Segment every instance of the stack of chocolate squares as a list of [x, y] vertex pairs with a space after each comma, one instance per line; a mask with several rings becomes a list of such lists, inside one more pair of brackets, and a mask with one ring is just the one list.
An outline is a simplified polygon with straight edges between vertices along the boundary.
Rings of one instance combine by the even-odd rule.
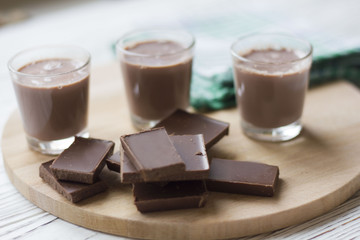
[[135, 200], [135, 205], [140, 212], [147, 212], [178, 209], [203, 207], [206, 202], [208, 194], [204, 180], [208, 179], [210, 169], [206, 151], [223, 137], [228, 134], [229, 128], [229, 124], [209, 118], [199, 114], [192, 114], [182, 110], [177, 110], [154, 127], [153, 129], [129, 135], [125, 135], [120, 138], [122, 146], [121, 151], [116, 153], [107, 160], [107, 164], [110, 169], [121, 173], [121, 179], [123, 183], [132, 183]]
[[75, 137], [75, 140], [71, 146], [60, 154], [57, 158], [44, 163], [40, 165], [39, 174], [41, 178], [57, 191], [66, 197], [70, 202], [77, 202], [84, 199], [106, 190], [107, 186], [105, 182], [99, 179], [99, 175], [105, 164], [105, 159], [109, 158], [113, 153], [115, 142], [99, 139]]
[[204, 206], [207, 197], [207, 193], [204, 181], [207, 177], [209, 172], [209, 166], [202, 135], [179, 135], [169, 136], [164, 127], [149, 130], [121, 137], [122, 149], [121, 165], [120, 169], [122, 181], [133, 183], [133, 191], [135, 198], [135, 205], [140, 212], [145, 212], [176, 209], [196, 207], [200, 207]]
[[206, 117], [202, 115], [189, 113], [182, 110], [178, 110], [156, 125], [153, 129], [133, 134], [121, 136], [122, 149], [107, 160], [108, 168], [121, 173], [121, 179], [123, 183], [132, 183], [136, 207], [141, 212], [147, 212], [178, 209], [201, 207], [205, 205], [208, 194], [207, 190], [233, 193], [248, 194], [264, 196], [273, 196], [279, 173], [278, 167], [252, 162], [243, 162], [213, 158], [210, 167], [206, 151], [229, 132], [229, 124]]

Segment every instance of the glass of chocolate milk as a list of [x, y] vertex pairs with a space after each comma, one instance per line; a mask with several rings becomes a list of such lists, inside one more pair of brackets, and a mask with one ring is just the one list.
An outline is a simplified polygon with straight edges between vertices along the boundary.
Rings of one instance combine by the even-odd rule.
[[70, 46], [43, 46], [22, 51], [9, 60], [8, 66], [12, 80], [28, 144], [30, 148], [45, 154], [55, 155], [60, 153], [72, 143], [75, 135], [85, 137], [89, 136], [87, 127], [88, 115], [89, 82], [90, 54], [81, 48]]
[[263, 34], [255, 34], [243, 37], [239, 39], [232, 45], [231, 50], [233, 61], [233, 68], [236, 91], [237, 104], [240, 111], [242, 129], [246, 135], [255, 139], [267, 141], [285, 141], [296, 137], [302, 130], [301, 119], [306, 91], [308, 86], [309, 76], [309, 72], [312, 61], [312, 46], [307, 41], [288, 35], [272, 33]]
[[136, 129], [146, 129], [151, 127], [178, 108], [183, 109], [188, 108], [189, 104], [190, 85], [192, 68], [193, 50], [195, 41], [193, 36], [188, 32], [177, 30], [153, 30], [137, 31], [124, 35], [117, 43], [117, 52], [120, 63], [128, 103], [132, 122]]

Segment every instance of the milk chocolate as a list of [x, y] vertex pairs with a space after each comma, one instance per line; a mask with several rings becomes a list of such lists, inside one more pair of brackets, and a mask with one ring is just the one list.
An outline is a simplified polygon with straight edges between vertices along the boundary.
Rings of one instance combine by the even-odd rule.
[[115, 152], [111, 157], [110, 157], [105, 160], [106, 162], [106, 166], [107, 164], [108, 169], [116, 172], [120, 172], [120, 151]]
[[129, 159], [126, 153], [123, 152], [123, 156], [121, 156], [120, 164], [121, 164], [120, 172], [121, 176], [121, 181], [124, 183], [131, 183], [144, 182], [144, 180], [141, 174], [134, 166]]
[[[205, 148], [203, 137], [200, 133], [196, 135], [181, 135], [169, 136], [175, 147], [178, 153], [181, 157], [185, 164], [185, 172], [178, 174], [170, 176], [159, 177], [158, 181], [169, 181], [192, 180], [199, 180], [207, 178], [209, 171], [209, 165]], [[121, 174], [122, 182], [127, 183], [131, 183], [142, 182], [144, 181], [140, 174], [132, 164], [125, 153], [121, 162]], [[120, 154], [115, 155], [114, 153], [113, 162], [120, 162]]]
[[191, 113], [178, 109], [170, 115], [158, 123], [155, 128], [164, 126], [169, 135], [186, 135], [203, 134], [207, 150], [220, 140], [223, 137], [229, 133], [229, 125], [228, 123], [213, 119], [203, 115]]
[[178, 176], [177, 180], [198, 180], [207, 178], [209, 173], [209, 164], [205, 147], [204, 139], [202, 134], [198, 134], [194, 135], [176, 135], [170, 136], [170, 138], [174, 144], [177, 151], [181, 157], [184, 161], [186, 166], [186, 171], [182, 174]]
[[125, 153], [124, 152], [122, 157], [121, 158], [121, 153], [122, 152], [118, 151], [111, 156], [111, 157], [106, 160], [107, 166], [110, 170], [117, 172], [120, 172], [121, 176], [121, 181], [124, 183], [129, 183], [144, 182], [144, 181], [141, 174], [133, 165]]
[[92, 184], [86, 184], [57, 180], [50, 170], [50, 166], [54, 160], [49, 161], [41, 164], [39, 169], [39, 173], [40, 177], [54, 189], [61, 194], [70, 201], [75, 203], [104, 191], [108, 188], [104, 181], [100, 180]]
[[199, 208], [204, 207], [207, 199], [208, 195], [204, 181], [188, 181], [170, 182], [165, 185], [156, 183], [137, 183], [133, 184], [133, 193], [135, 197], [135, 204], [138, 210], [143, 213], [149, 212], [170, 210], [190, 208]]
[[260, 163], [230, 160], [213, 158], [211, 162], [209, 176], [206, 182], [207, 187], [209, 191], [244, 194], [264, 196], [274, 196], [276, 186], [279, 176], [279, 167]]
[[98, 176], [103, 168], [105, 164], [105, 160], [113, 153], [114, 146], [114, 142], [110, 141], [91, 138], [87, 138], [75, 137], [74, 143], [67, 149], [66, 149], [58, 156], [50, 167], [51, 170], [55, 177], [60, 180], [65, 180], [78, 182], [92, 184], [97, 180]]
[[133, 165], [139, 171], [146, 182], [151, 181], [158, 181], [160, 178], [180, 174], [185, 171], [185, 164], [176, 150], [165, 129], [166, 128], [157, 128], [133, 134], [125, 135], [120, 138], [123, 150], [126, 154]]

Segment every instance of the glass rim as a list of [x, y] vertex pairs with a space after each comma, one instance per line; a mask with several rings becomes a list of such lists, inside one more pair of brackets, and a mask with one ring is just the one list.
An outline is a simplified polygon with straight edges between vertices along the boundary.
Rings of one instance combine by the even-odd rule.
[[[238, 59], [244, 62], [248, 63], [252, 63], [266, 65], [279, 65], [292, 63], [296, 63], [306, 59], [311, 56], [313, 52], [313, 48], [312, 44], [308, 41], [290, 34], [285, 33], [281, 33], [273, 32], [271, 33], [254, 33], [245, 35], [239, 38], [234, 42], [232, 43], [231, 48], [231, 54]], [[308, 50], [304, 53], [306, 53], [303, 57], [299, 57], [298, 59], [288, 61], [280, 62], [266, 62], [254, 60], [251, 60], [245, 57], [241, 56], [236, 52], [234, 50], [235, 45], [239, 43], [240, 41], [253, 37], [258, 37], [260, 36], [266, 36], [283, 37], [295, 40], [302, 43], [307, 46]]]
[[[38, 46], [22, 50], [17, 53], [12, 57], [10, 59], [7, 64], [9, 71], [15, 74], [26, 77], [31, 77], [35, 78], [40, 77], [54, 77], [61, 76], [76, 72], [84, 68], [89, 65], [91, 60], [91, 56], [89, 52], [83, 48], [78, 46], [72, 45], [45, 45], [41, 46]], [[48, 48], [48, 49], [55, 48], [74, 48], [79, 50], [86, 54], [86, 61], [82, 64], [80, 66], [68, 71], [58, 73], [48, 74], [33, 74], [20, 72], [19, 69], [15, 69], [12, 63], [13, 63], [16, 58], [25, 53], [40, 49], [45, 49]]]
[[[156, 28], [152, 28], [154, 29], [139, 29], [131, 31], [126, 33], [115, 42], [116, 50], [123, 53], [127, 55], [141, 57], [157, 57], [170, 56], [182, 53], [187, 51], [193, 48], [195, 44], [195, 38], [193, 34], [185, 30], [181, 29]], [[183, 49], [176, 51], [177, 52], [158, 54], [147, 54], [137, 53], [130, 51], [126, 50], [122, 45], [120, 48], [120, 45], [125, 39], [134, 34], [145, 33], [167, 33], [165, 32], [181, 33], [189, 36], [190, 38], [190, 44], [189, 44]]]

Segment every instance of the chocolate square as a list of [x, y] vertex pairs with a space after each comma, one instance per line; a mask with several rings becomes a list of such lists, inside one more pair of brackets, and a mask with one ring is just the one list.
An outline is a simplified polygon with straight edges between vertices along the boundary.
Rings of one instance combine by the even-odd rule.
[[62, 180], [72, 181], [91, 184], [95, 182], [99, 175], [105, 164], [105, 160], [113, 153], [114, 146], [114, 142], [105, 140], [90, 138], [75, 137], [75, 141], [73, 143], [69, 148], [64, 150], [54, 161], [50, 168], [52, 172], [57, 179]]
[[123, 151], [124, 151], [134, 167], [141, 173], [142, 177], [146, 182], [153, 181], [157, 181], [164, 177], [171, 176], [183, 173], [185, 170], [185, 164], [176, 150], [165, 129], [166, 128], [157, 128], [133, 134], [125, 135], [120, 137]]
[[209, 176], [206, 182], [207, 187], [209, 191], [244, 194], [264, 196], [274, 196], [276, 185], [279, 178], [279, 167], [260, 163], [213, 158], [211, 162]]
[[186, 135], [203, 134], [204, 139], [207, 151], [209, 149], [223, 137], [229, 134], [229, 123], [224, 122], [210, 118], [204, 115], [186, 112], [186, 111], [179, 109], [158, 123], [154, 128], [161, 127], [165, 127], [165, 128], [169, 135]]
[[114, 171], [120, 173], [120, 151], [115, 152], [111, 157], [110, 157], [105, 160], [107, 166], [109, 170]]
[[41, 164], [39, 169], [39, 173], [40, 177], [54, 189], [61, 194], [70, 201], [75, 203], [95, 195], [106, 190], [107, 186], [104, 181], [100, 180], [92, 184], [86, 184], [57, 180], [50, 170], [50, 166], [54, 160], [49, 161]]

